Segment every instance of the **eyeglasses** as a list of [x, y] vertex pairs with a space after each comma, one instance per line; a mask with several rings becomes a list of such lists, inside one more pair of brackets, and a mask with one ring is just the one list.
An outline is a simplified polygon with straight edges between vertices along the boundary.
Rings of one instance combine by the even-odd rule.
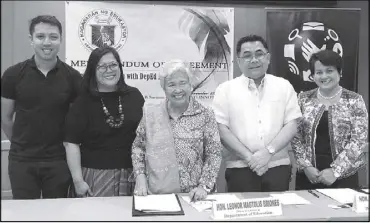
[[99, 65], [97, 68], [98, 71], [102, 73], [105, 73], [108, 69], [109, 66], [110, 70], [114, 71], [118, 69], [119, 66], [118, 63], [110, 63], [112, 64], [107, 64]]
[[258, 60], [260, 60], [264, 58], [268, 53], [262, 52], [264, 51], [258, 50], [260, 51], [256, 51], [254, 55], [251, 53], [247, 53], [242, 56], [243, 57], [238, 57], [240, 58], [247, 62], [250, 62], [253, 58], [253, 57], [257, 59]]

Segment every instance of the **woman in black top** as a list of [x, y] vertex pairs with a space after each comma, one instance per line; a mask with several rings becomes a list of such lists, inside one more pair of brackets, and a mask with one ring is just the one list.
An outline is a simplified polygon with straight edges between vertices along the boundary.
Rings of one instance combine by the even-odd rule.
[[[316, 167], [318, 171], [322, 171], [326, 169], [331, 168], [330, 164], [334, 161], [332, 155], [330, 144], [329, 125], [328, 111], [326, 109], [322, 115], [317, 127], [316, 134], [315, 151]], [[321, 188], [357, 188], [358, 182], [358, 173], [355, 174], [343, 179], [337, 180], [330, 185], [325, 184], [317, 179], [317, 182], [311, 182], [303, 172], [296, 173], [296, 190], [316, 189]]]
[[139, 122], [142, 117], [142, 109], [144, 102], [144, 98], [138, 89], [128, 86], [124, 80], [121, 61], [119, 55], [116, 50], [110, 47], [96, 48], [90, 55], [85, 73], [83, 77], [83, 92], [72, 105], [66, 119], [66, 133], [64, 142], [66, 151], [68, 165], [72, 175], [75, 190], [75, 194], [79, 197], [90, 196], [114, 196], [131, 195], [134, 185], [129, 179], [132, 172], [131, 149], [132, 143], [136, 136], [135, 132]]
[[358, 171], [366, 165], [364, 149], [367, 145], [368, 127], [368, 114], [365, 103], [361, 95], [340, 86], [340, 82], [343, 69], [343, 59], [337, 52], [330, 50], [322, 50], [312, 54], [309, 62], [311, 74], [309, 78], [317, 84], [318, 88], [299, 93], [298, 100], [302, 113], [303, 117], [300, 122], [297, 133], [291, 142], [292, 147], [297, 163], [296, 190], [302, 190], [318, 188], [358, 188], [359, 184], [358, 179]]

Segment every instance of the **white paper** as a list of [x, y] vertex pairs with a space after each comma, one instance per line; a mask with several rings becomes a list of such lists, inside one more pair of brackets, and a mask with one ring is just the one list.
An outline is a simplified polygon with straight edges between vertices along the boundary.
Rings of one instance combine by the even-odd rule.
[[181, 208], [175, 194], [158, 194], [158, 195], [136, 196], [134, 196], [135, 202], [135, 209], [140, 211], [153, 212], [176, 212], [181, 211]]
[[315, 189], [319, 192], [339, 202], [343, 204], [352, 203], [353, 203], [355, 195], [360, 192], [347, 188], [339, 188], [331, 189], [327, 188], [329, 189]]
[[207, 195], [206, 199], [201, 201], [191, 202], [191, 200], [189, 196], [182, 196], [182, 199], [186, 201], [188, 203], [198, 211], [200, 212], [208, 210], [211, 211], [213, 202], [217, 201], [218, 202], [223, 202], [238, 201], [240, 200], [236, 195], [232, 194], [214, 194], [212, 195]]
[[369, 189], [363, 189], [361, 190], [367, 193], [369, 193]]
[[269, 194], [274, 198], [275, 198], [279, 199], [282, 204], [285, 205], [303, 205], [310, 204], [310, 202], [303, 198], [299, 196], [295, 193], [282, 193], [280, 194]]

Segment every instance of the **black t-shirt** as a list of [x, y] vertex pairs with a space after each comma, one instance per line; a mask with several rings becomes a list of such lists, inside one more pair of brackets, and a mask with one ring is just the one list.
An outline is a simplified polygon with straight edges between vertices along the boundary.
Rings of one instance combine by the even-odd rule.
[[78, 71], [58, 59], [55, 67], [45, 76], [37, 67], [33, 56], [32, 58], [12, 66], [5, 71], [1, 80], [1, 96], [15, 101], [15, 117], [12, 135], [9, 157], [14, 160], [27, 161], [49, 161], [61, 159], [65, 159], [65, 149], [63, 145], [63, 132], [65, 117], [71, 102], [73, 102], [79, 93], [82, 77]]
[[[144, 98], [138, 89], [128, 86], [124, 92], [100, 92], [98, 96], [93, 96], [86, 93], [81, 94], [72, 105], [66, 119], [66, 129], [65, 142], [68, 142], [80, 145], [81, 155], [81, 163], [82, 167], [101, 169], [111, 169], [132, 168], [131, 153], [132, 144], [136, 136], [136, 129], [142, 117], [142, 109], [144, 102]], [[102, 99], [109, 112], [115, 118], [119, 118], [118, 114], [119, 94], [121, 96], [124, 118], [123, 125], [119, 128], [111, 128], [106, 122], [107, 117], [104, 113], [101, 101]]]

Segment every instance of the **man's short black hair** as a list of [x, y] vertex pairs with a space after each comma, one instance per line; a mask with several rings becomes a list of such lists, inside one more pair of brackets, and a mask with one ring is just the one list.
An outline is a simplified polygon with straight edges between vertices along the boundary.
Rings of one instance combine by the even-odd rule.
[[246, 43], [247, 42], [254, 42], [258, 41], [262, 43], [265, 49], [268, 51], [268, 48], [267, 43], [263, 37], [257, 35], [251, 34], [253, 35], [250, 35], [240, 38], [237, 43], [236, 47], [237, 55], [240, 53], [242, 44]]
[[40, 23], [45, 23], [58, 27], [61, 36], [62, 34], [62, 26], [60, 22], [55, 16], [47, 15], [40, 15], [36, 17], [32, 19], [31, 19], [29, 27], [29, 32], [31, 36], [33, 35], [35, 28], [36, 25]]

